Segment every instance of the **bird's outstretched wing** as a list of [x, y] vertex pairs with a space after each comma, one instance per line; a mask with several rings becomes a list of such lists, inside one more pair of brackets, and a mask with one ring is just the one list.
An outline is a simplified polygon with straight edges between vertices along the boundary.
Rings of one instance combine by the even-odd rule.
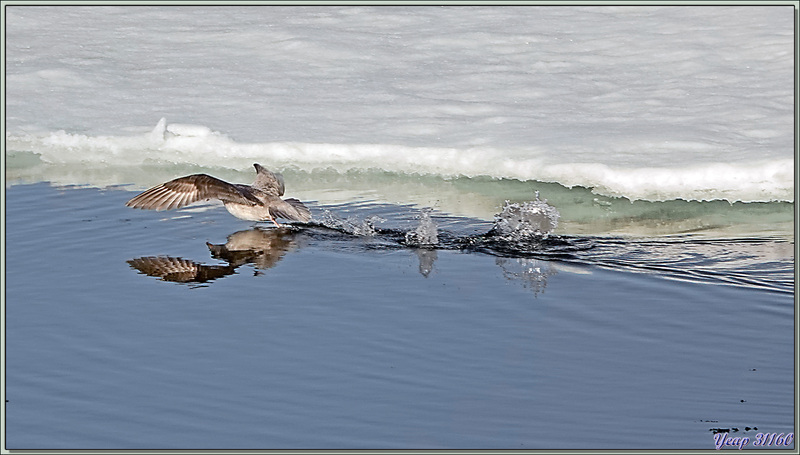
[[153, 210], [169, 210], [179, 208], [201, 200], [207, 200], [212, 198], [249, 205], [255, 205], [259, 203], [258, 199], [249, 192], [243, 192], [236, 186], [221, 180], [205, 174], [197, 174], [178, 178], [154, 187], [138, 195], [127, 202], [126, 206], [134, 208]]
[[255, 182], [253, 183], [253, 187], [266, 193], [275, 196], [281, 196], [284, 194], [285, 190], [284, 180], [282, 174], [273, 172], [256, 163], [254, 164], [257, 174]]

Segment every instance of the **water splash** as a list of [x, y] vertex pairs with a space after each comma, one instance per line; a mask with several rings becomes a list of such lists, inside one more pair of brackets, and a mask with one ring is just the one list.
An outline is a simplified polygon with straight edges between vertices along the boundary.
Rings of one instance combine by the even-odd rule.
[[375, 236], [377, 232], [374, 226], [377, 223], [385, 222], [386, 220], [377, 216], [372, 216], [366, 219], [361, 219], [352, 216], [344, 219], [336, 215], [328, 210], [324, 210], [322, 218], [322, 225], [328, 228], [356, 236]]
[[405, 236], [405, 243], [410, 246], [429, 247], [435, 246], [439, 243], [438, 236], [438, 225], [431, 219], [430, 214], [433, 209], [431, 208], [423, 208], [418, 217], [419, 223], [415, 230], [407, 232]]
[[547, 203], [547, 200], [539, 198], [539, 193], [537, 192], [534, 200], [522, 203], [513, 203], [506, 201], [501, 213], [495, 215], [495, 223], [491, 233], [513, 240], [545, 239], [557, 228], [560, 215], [556, 208]]

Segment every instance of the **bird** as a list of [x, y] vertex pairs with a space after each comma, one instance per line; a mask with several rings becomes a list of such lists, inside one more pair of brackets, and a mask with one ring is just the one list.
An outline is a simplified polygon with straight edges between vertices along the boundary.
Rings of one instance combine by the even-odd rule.
[[307, 222], [311, 219], [311, 211], [300, 201], [293, 198], [281, 199], [285, 190], [283, 175], [269, 170], [257, 163], [253, 163], [257, 174], [253, 185], [232, 184], [206, 174], [195, 174], [174, 179], [151, 188], [126, 202], [126, 207], [160, 211], [180, 208], [201, 200], [218, 199], [222, 201], [226, 209], [235, 217], [251, 221], [270, 221], [280, 228], [276, 218], [282, 218], [294, 221]]

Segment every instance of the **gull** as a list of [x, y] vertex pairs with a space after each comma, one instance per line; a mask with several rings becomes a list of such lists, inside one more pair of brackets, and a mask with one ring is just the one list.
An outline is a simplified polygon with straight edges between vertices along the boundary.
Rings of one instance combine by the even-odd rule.
[[237, 218], [252, 221], [272, 221], [276, 226], [281, 227], [274, 218], [282, 218], [294, 221], [308, 222], [311, 218], [310, 210], [300, 201], [294, 198], [280, 199], [284, 192], [284, 180], [282, 174], [272, 172], [255, 162], [254, 166], [257, 174], [255, 181], [252, 185], [232, 184], [205, 174], [196, 174], [178, 178], [156, 186], [136, 196], [127, 202], [126, 206], [134, 208], [160, 211], [180, 208], [201, 200], [218, 199], [222, 201], [226, 209]]

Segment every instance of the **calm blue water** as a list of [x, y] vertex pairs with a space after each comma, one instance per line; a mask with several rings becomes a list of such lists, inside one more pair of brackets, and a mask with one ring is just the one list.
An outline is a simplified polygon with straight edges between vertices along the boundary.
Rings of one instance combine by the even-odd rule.
[[[358, 236], [316, 225], [285, 231], [280, 241], [270, 236], [272, 257], [245, 259], [230, 272], [203, 283], [180, 283], [148, 276], [131, 267], [128, 260], [161, 255], [224, 268], [228, 262], [212, 258], [205, 243], [222, 244], [230, 234], [253, 229], [249, 223], [231, 218], [222, 207], [177, 218], [125, 208], [128, 191], [53, 187], [39, 184], [7, 187], [6, 312], [7, 449], [417, 448], [544, 449], [710, 449], [715, 428], [740, 429], [736, 435], [794, 431], [793, 292], [781, 283], [790, 267], [759, 275], [761, 280], [776, 279], [767, 288], [707, 278], [694, 283], [660, 270], [613, 269], [602, 261], [636, 259], [632, 241], [614, 257], [611, 240], [564, 237], [535, 256], [504, 254], [486, 244], [484, 252], [455, 247], [458, 241], [486, 230], [485, 222], [440, 218], [440, 237], [447, 248], [423, 250], [403, 246], [396, 237], [418, 215], [411, 207], [363, 204], [326, 207], [341, 219], [385, 218], [376, 236]], [[322, 217], [324, 207], [312, 206], [316, 218]]]

